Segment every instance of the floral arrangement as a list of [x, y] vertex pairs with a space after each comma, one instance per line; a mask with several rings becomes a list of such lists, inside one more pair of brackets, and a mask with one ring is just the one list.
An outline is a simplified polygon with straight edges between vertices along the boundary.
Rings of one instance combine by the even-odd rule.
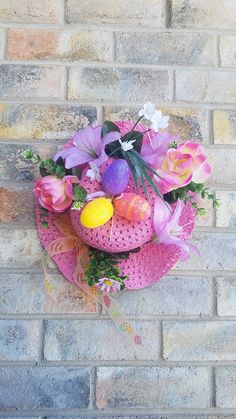
[[212, 200], [213, 206], [217, 208], [218, 202], [214, 194], [204, 185], [211, 174], [211, 168], [202, 146], [190, 140], [183, 142], [177, 137], [171, 136], [167, 131], [169, 117], [162, 114], [152, 103], [148, 102], [139, 113], [139, 117], [135, 125], [129, 121], [120, 121], [116, 123], [105, 121], [103, 125], [89, 126], [76, 133], [54, 157], [45, 160], [28, 150], [24, 151], [23, 156], [34, 164], [38, 164], [41, 177], [35, 183], [34, 192], [41, 210], [40, 220], [41, 224], [40, 228], [48, 229], [47, 214], [69, 214], [72, 226], [77, 235], [86, 246], [87, 253], [82, 265], [81, 281], [92, 287], [108, 293], [123, 290], [129, 278], [121, 269], [122, 261], [129, 259], [134, 254], [139, 253], [144, 245], [148, 243], [173, 246], [180, 251], [179, 256], [183, 260], [189, 257], [191, 251], [197, 251], [196, 247], [187, 240], [184, 233], [187, 224], [182, 224], [181, 215], [186, 205], [192, 208], [195, 214], [204, 215], [205, 209], [198, 206], [198, 196]]

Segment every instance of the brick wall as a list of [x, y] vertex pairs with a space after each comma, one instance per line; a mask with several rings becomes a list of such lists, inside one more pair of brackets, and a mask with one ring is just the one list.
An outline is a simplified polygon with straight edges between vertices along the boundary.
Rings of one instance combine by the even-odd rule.
[[[81, 418], [117, 417], [147, 419], [236, 418], [236, 149], [235, 145], [236, 127], [236, 5], [235, 0], [59, 0], [0, 0], [0, 114], [1, 161], [0, 166], [1, 225], [0, 276], [0, 396], [1, 416], [57, 418], [61, 416]], [[206, 147], [214, 168], [211, 184], [223, 203], [217, 214], [212, 212], [199, 222], [193, 237], [202, 252], [202, 258], [193, 257], [187, 263], [178, 265], [170, 275], [151, 288], [125, 294], [118, 298], [120, 306], [134, 319], [138, 329], [146, 338], [145, 351], [136, 354], [116, 332], [106, 315], [88, 297], [57, 274], [53, 277], [57, 288], [57, 304], [43, 290], [43, 277], [40, 262], [42, 252], [34, 226], [32, 186], [38, 172], [20, 158], [21, 151], [28, 146], [45, 156], [51, 153], [75, 130], [96, 119], [101, 122], [105, 116], [114, 120], [125, 117], [135, 118], [140, 107], [148, 99], [171, 116], [171, 131], [181, 135], [183, 139], [194, 138]]]

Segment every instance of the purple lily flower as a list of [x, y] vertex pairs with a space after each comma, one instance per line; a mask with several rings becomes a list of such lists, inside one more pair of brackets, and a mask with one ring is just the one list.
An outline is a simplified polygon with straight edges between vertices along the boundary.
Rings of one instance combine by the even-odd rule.
[[187, 259], [189, 256], [191, 251], [194, 251], [199, 254], [198, 249], [193, 245], [182, 239], [181, 240], [181, 236], [184, 232], [184, 225], [179, 224], [180, 217], [184, 206], [184, 202], [178, 199], [175, 209], [173, 211], [170, 205], [162, 200], [161, 198], [157, 197], [155, 201], [154, 210], [154, 214], [153, 221], [154, 229], [158, 238], [159, 243], [169, 244], [173, 244], [179, 247], [184, 251], [180, 259], [183, 260]]
[[111, 142], [120, 139], [121, 135], [118, 131], [113, 131], [107, 134], [102, 138], [102, 126], [94, 127], [88, 126], [75, 134], [73, 138], [68, 141], [65, 145], [62, 150], [57, 153], [54, 158], [55, 162], [61, 156], [65, 161], [65, 167], [69, 169], [92, 161], [99, 168], [108, 158], [105, 152], [105, 146]]

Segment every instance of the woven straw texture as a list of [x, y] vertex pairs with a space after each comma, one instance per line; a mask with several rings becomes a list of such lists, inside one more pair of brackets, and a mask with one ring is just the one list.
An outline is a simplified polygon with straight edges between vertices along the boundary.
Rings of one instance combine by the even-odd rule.
[[[113, 252], [119, 252], [131, 250], [141, 246], [151, 240], [154, 234], [152, 218], [153, 214], [145, 221], [130, 221], [115, 214], [114, 215], [111, 220], [101, 227], [93, 229], [89, 229], [82, 226], [80, 222], [80, 211], [71, 210], [71, 218], [73, 226], [76, 232], [88, 245], [104, 251]], [[80, 184], [90, 193], [102, 190], [101, 184], [96, 181], [91, 181], [86, 175], [87, 168], [83, 172]], [[118, 121], [117, 124], [123, 134], [132, 129], [133, 123], [129, 121]], [[153, 212], [154, 203], [156, 195], [152, 188], [147, 183], [146, 186], [149, 194], [150, 204]], [[137, 193], [132, 175], [127, 190], [124, 192], [132, 192]], [[100, 169], [101, 175], [114, 159], [110, 158]], [[147, 199], [147, 198], [141, 187], [139, 187], [138, 194]], [[138, 125], [137, 129], [143, 132], [148, 128], [143, 125]], [[144, 141], [149, 141], [147, 134], [144, 134]], [[153, 131], [149, 135], [154, 136]]]
[[[154, 242], [149, 242], [143, 246], [139, 253], [131, 253], [127, 260], [122, 260], [119, 265], [123, 274], [128, 276], [129, 278], [126, 282], [126, 289], [134, 289], [143, 288], [152, 284], [160, 279], [171, 270], [182, 254], [182, 251], [174, 245], [159, 244]], [[43, 228], [40, 219], [40, 210], [36, 208], [36, 220], [39, 237], [44, 247], [47, 249], [54, 240], [62, 237], [62, 233], [55, 227], [54, 222], [60, 215], [53, 213], [49, 213], [48, 220], [48, 228]], [[76, 262], [76, 250], [55, 255], [53, 259], [64, 276], [71, 282], [73, 282], [73, 274], [75, 270]], [[184, 229], [183, 239], [188, 239], [194, 226], [195, 216], [195, 212], [190, 203], [184, 207], [180, 220], [180, 224], [183, 225], [188, 224]]]
[[[129, 258], [119, 262], [119, 266], [123, 275], [127, 275], [126, 288], [131, 289], [143, 288], [150, 285], [158, 280], [171, 270], [182, 254], [182, 250], [174, 245], [166, 245], [151, 241], [154, 235], [153, 223], [152, 221], [153, 213], [145, 222], [129, 221], [117, 215], [113, 216], [113, 221], [110, 221], [103, 226], [95, 229], [90, 229], [83, 227], [80, 223], [80, 211], [76, 211], [68, 210], [75, 233], [86, 243], [91, 246], [109, 252], [116, 252], [127, 251], [142, 246], [138, 253], [130, 253]], [[47, 249], [52, 242], [63, 235], [54, 225], [55, 220], [61, 216], [56, 213], [49, 213], [47, 230], [41, 227], [40, 216], [40, 210], [36, 208], [36, 220], [39, 236], [43, 246]], [[55, 255], [53, 259], [64, 276], [71, 282], [73, 282], [73, 274], [75, 270], [76, 262], [76, 250]], [[194, 226], [195, 218], [195, 211], [189, 203], [184, 207], [180, 220], [180, 224], [185, 226], [182, 238], [188, 239]], [[85, 187], [89, 193], [101, 190], [101, 185], [96, 181], [91, 182], [86, 175], [86, 170], [84, 170], [80, 184]], [[123, 134], [132, 128], [133, 124], [128, 121], [117, 122], [117, 124]], [[155, 194], [151, 187], [147, 185], [150, 197], [150, 204], [153, 210]], [[134, 182], [131, 176], [127, 191], [130, 192], [136, 192]], [[109, 159], [101, 168], [101, 174], [106, 169], [113, 159]], [[137, 129], [144, 132], [146, 128], [144, 125], [138, 125]], [[146, 197], [141, 187], [139, 193], [141, 196]], [[144, 141], [149, 141], [147, 134], [144, 134]], [[151, 132], [151, 138], [155, 133]]]

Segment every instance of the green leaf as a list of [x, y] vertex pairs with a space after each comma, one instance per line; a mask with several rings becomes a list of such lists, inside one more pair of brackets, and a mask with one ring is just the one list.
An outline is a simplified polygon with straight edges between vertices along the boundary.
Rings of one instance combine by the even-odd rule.
[[132, 149], [131, 152], [136, 158], [139, 162], [141, 166], [146, 168], [146, 169], [154, 174], [160, 178], [161, 178], [153, 168], [147, 163], [143, 160], [139, 153], [136, 152], [136, 150]]
[[[50, 174], [54, 175], [55, 173], [56, 175], [57, 168], [55, 167], [51, 167], [50, 170]], [[60, 176], [59, 175], [59, 177], [60, 177]]]
[[163, 200], [163, 198], [154, 182], [153, 181], [153, 180], [146, 171], [143, 171], [143, 175], [147, 180], [150, 185], [159, 197]]
[[103, 137], [110, 132], [115, 131], [121, 132], [120, 131], [120, 130], [118, 126], [114, 123], [111, 121], [105, 120], [107, 121], [104, 121], [102, 128], [102, 137]]
[[192, 181], [189, 185], [189, 190], [193, 192], [196, 192], [197, 190], [197, 185], [193, 182]]
[[22, 152], [21, 156], [27, 159], [31, 159], [33, 157], [33, 153], [28, 149], [26, 149]]
[[142, 173], [141, 171], [140, 178], [140, 179], [143, 190], [149, 201], [150, 202], [149, 194], [146, 186], [144, 178]]
[[138, 175], [133, 164], [129, 154], [128, 152], [124, 153], [122, 151], [122, 154], [124, 158], [127, 162], [128, 163], [132, 174], [134, 179], [136, 190], [136, 192], [138, 192], [139, 186], [139, 180]]
[[145, 182], [143, 174], [137, 161], [133, 155], [133, 154], [128, 152], [130, 159], [132, 162], [134, 169], [135, 175], [140, 181], [144, 192], [148, 199], [149, 199], [149, 195]]
[[195, 184], [196, 186], [196, 190], [197, 192], [201, 192], [204, 187], [205, 186], [201, 183], [202, 184]]
[[81, 204], [84, 203], [87, 196], [87, 192], [85, 188], [81, 187], [82, 186], [75, 185], [73, 188], [73, 193], [75, 201], [81, 203]]
[[[136, 156], [138, 155], [139, 157], [139, 154], [135, 152], [134, 154], [133, 152], [133, 156], [141, 164], [139, 165], [144, 166], [140, 168], [140, 170], [144, 179], [145, 177], [146, 179], [152, 188], [157, 194], [162, 200], [163, 198], [154, 182], [150, 175], [148, 174], [146, 169], [146, 165], [142, 165], [142, 160], [143, 162], [142, 158], [141, 160]], [[131, 152], [133, 151], [132, 149]], [[155, 174], [155, 171], [154, 172]]]
[[41, 176], [44, 177], [48, 175], [47, 169], [45, 167], [41, 167], [41, 166], [40, 164], [39, 171]]
[[63, 178], [65, 175], [65, 171], [63, 167], [61, 166], [57, 166], [55, 169], [55, 166], [51, 166], [50, 169], [49, 169], [52, 174], [54, 174], [55, 173], [58, 177]]

